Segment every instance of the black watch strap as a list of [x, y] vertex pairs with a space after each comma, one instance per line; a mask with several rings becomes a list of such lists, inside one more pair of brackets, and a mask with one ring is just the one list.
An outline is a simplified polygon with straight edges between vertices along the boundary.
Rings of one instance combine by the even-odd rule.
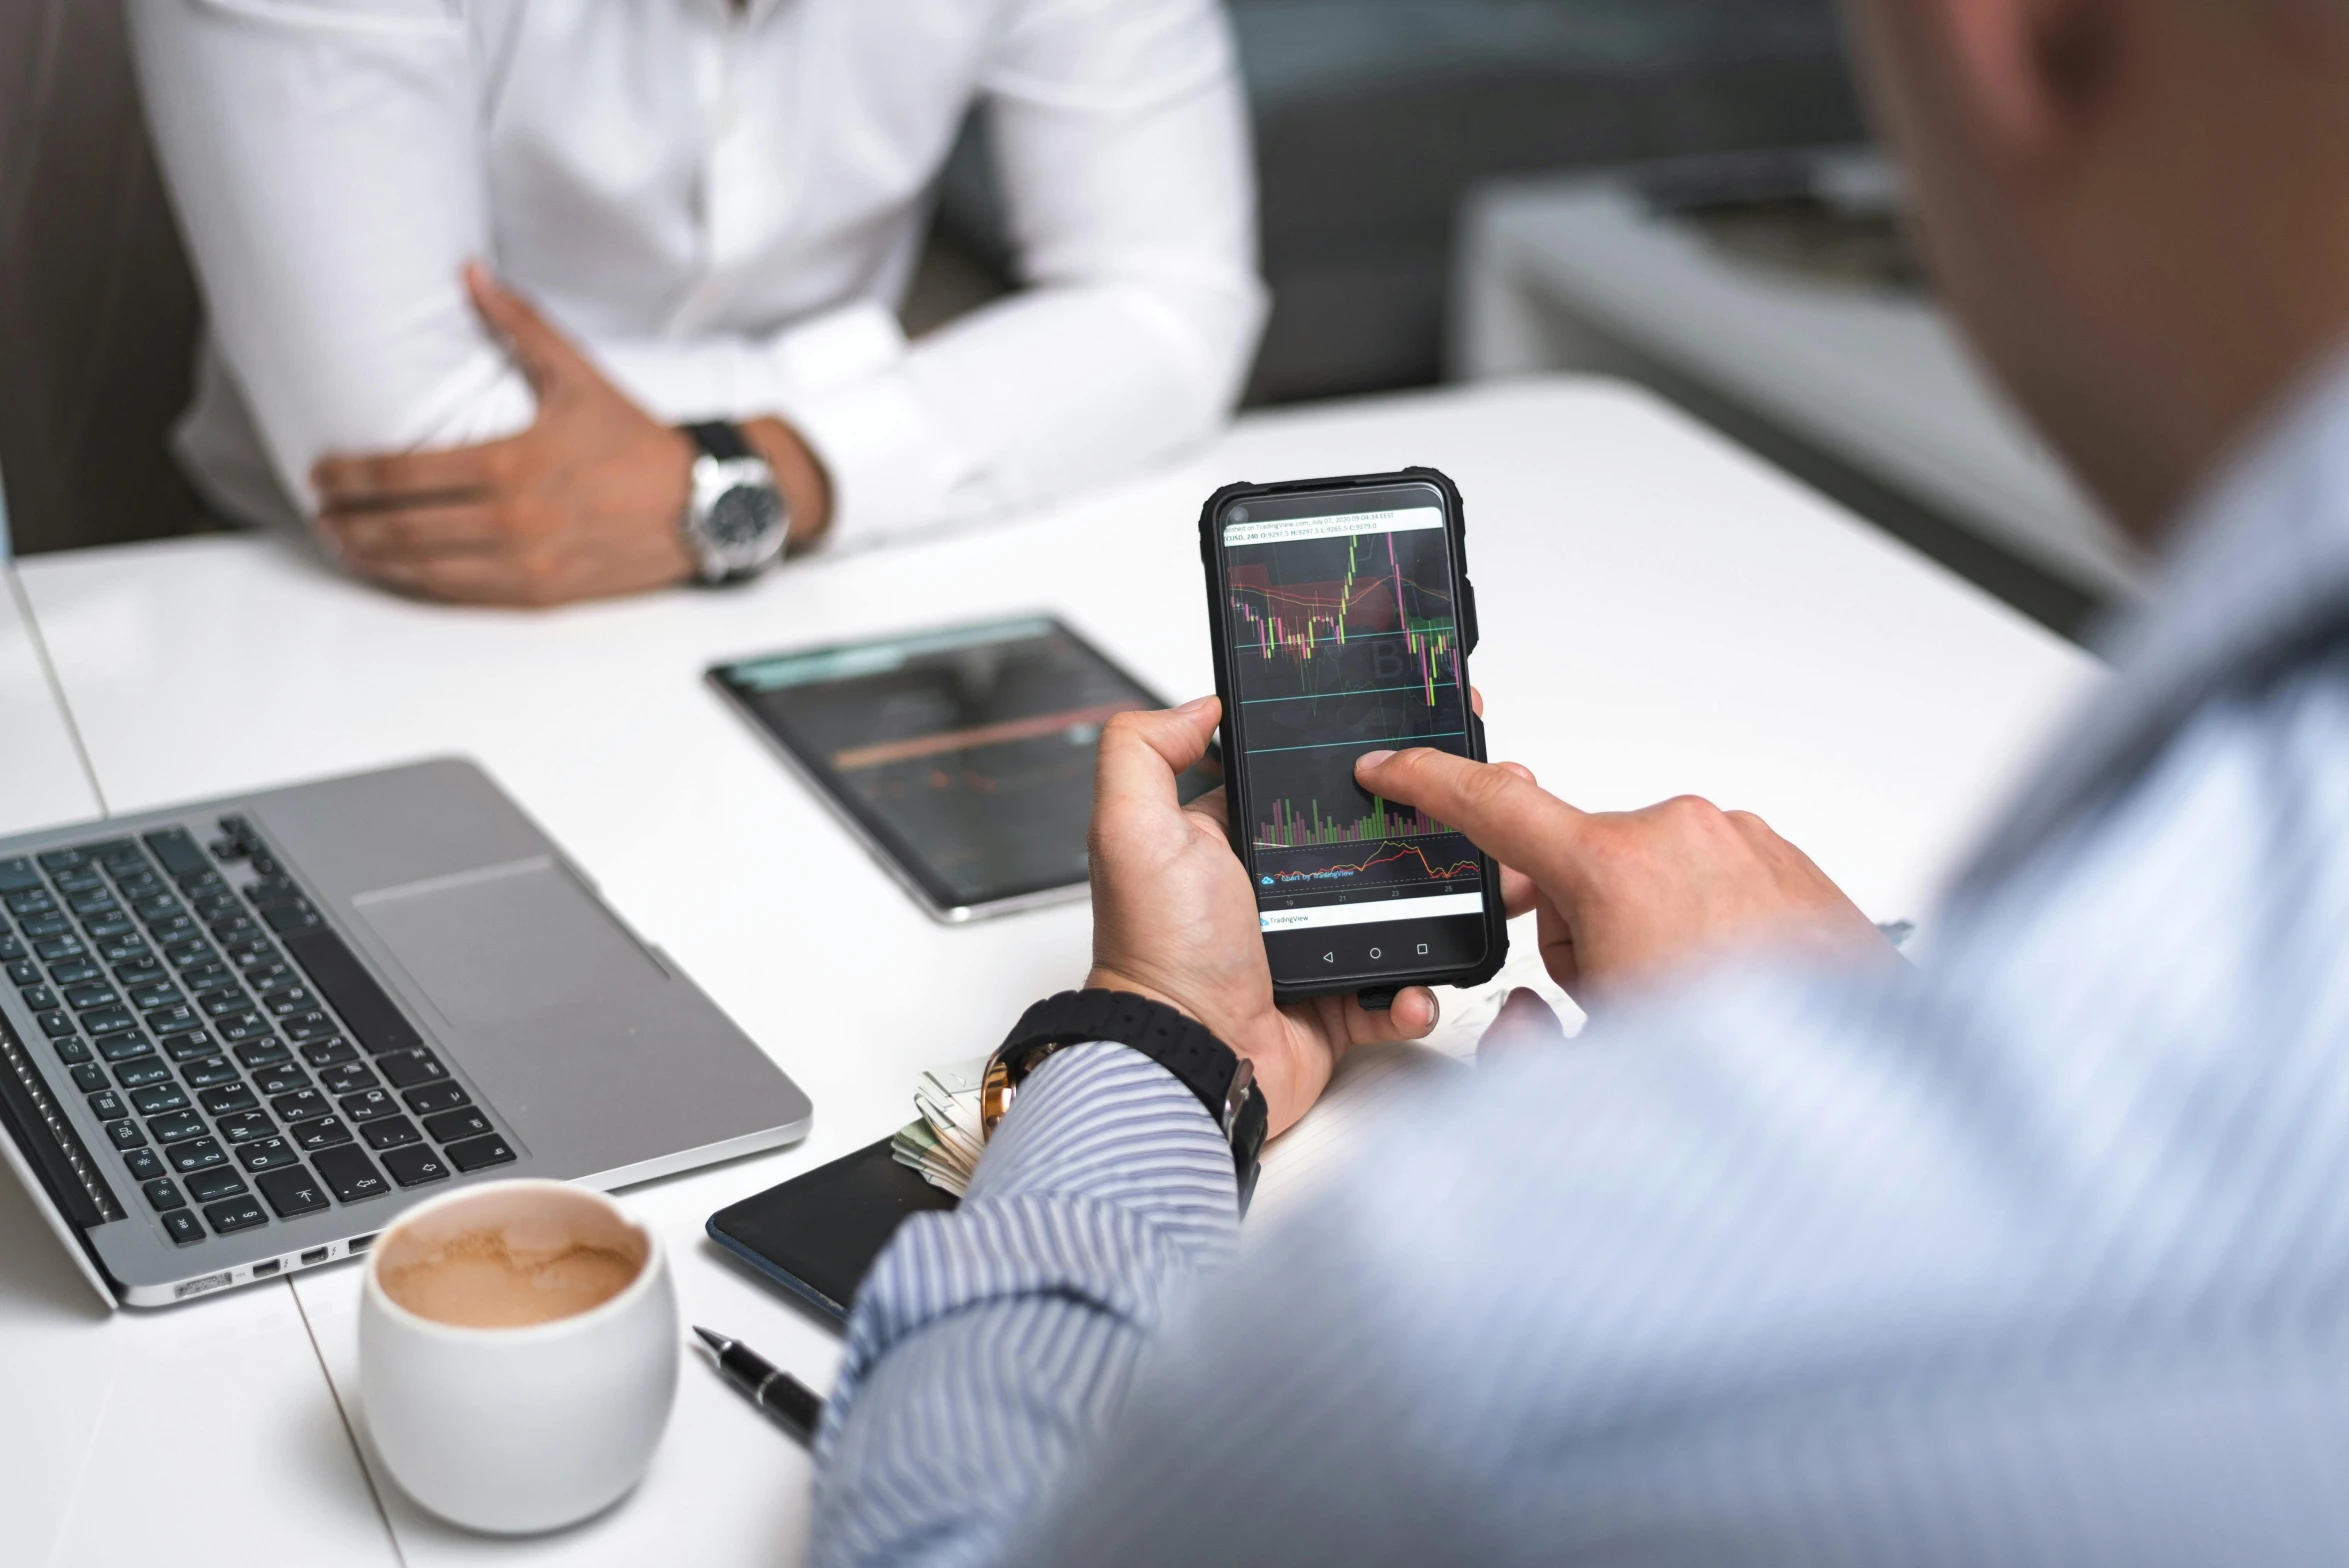
[[682, 429], [707, 456], [723, 461], [751, 458], [757, 455], [739, 426], [727, 421], [711, 421], [683, 425]]
[[1007, 1065], [1017, 1080], [1044, 1054], [1062, 1046], [1104, 1040], [1126, 1045], [1160, 1064], [1196, 1095], [1232, 1146], [1243, 1212], [1252, 1193], [1269, 1120], [1264, 1098], [1244, 1060], [1206, 1028], [1175, 1009], [1131, 993], [1107, 990], [1062, 991], [1030, 1007], [996, 1053], [993, 1061]]

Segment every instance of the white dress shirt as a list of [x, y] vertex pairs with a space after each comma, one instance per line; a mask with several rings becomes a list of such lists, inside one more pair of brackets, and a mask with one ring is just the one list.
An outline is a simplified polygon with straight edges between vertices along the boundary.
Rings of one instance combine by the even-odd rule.
[[[458, 276], [467, 258], [482, 257], [589, 350], [621, 387], [664, 421], [781, 413], [800, 429], [832, 475], [836, 538], [859, 539], [1008, 506], [1118, 471], [1209, 434], [1233, 404], [1262, 320], [1246, 122], [1227, 25], [1211, 0], [645, 0], [128, 0], [136, 58], [157, 145], [209, 309], [209, 337], [179, 450], [216, 504], [259, 521], [310, 511], [309, 468], [324, 454], [463, 445], [515, 432], [534, 416], [529, 385], [469, 309]], [[933, 182], [967, 108], [984, 99], [1025, 291], [909, 345], [892, 313], [916, 262]]]

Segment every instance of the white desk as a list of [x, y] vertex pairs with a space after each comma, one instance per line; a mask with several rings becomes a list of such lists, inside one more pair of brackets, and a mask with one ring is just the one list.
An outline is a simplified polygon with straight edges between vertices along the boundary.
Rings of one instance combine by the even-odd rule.
[[[1759, 811], [1808, 849], [1880, 919], [1915, 913], [2022, 758], [2093, 672], [2079, 652], [1829, 507], [1647, 397], [1604, 382], [1545, 382], [1255, 416], [1194, 462], [1021, 519], [884, 553], [811, 560], [738, 593], [675, 593], [542, 615], [439, 609], [383, 597], [265, 541], [219, 539], [116, 548], [30, 562], [24, 576], [100, 781], [118, 810], [452, 750], [474, 754], [560, 839], [631, 922], [670, 951], [816, 1099], [816, 1131], [798, 1148], [642, 1188], [625, 1199], [672, 1247], [686, 1316], [738, 1333], [821, 1386], [838, 1356], [832, 1337], [723, 1262], [700, 1238], [709, 1211], [882, 1135], [905, 1119], [918, 1068], [984, 1050], [1027, 1001], [1082, 974], [1089, 926], [1081, 905], [950, 930], [925, 919], [698, 681], [709, 662], [791, 644], [1039, 607], [1055, 608], [1172, 697], [1211, 686], [1196, 546], [1197, 506], [1220, 482], [1436, 464], [1462, 484], [1486, 641], [1476, 658], [1494, 746], [1589, 806], [1626, 805], [1689, 789]], [[647, 1485], [602, 1520], [519, 1547], [465, 1537], [425, 1520], [386, 1486], [383, 1500], [406, 1564], [477, 1560], [769, 1562], [796, 1555], [806, 1513], [805, 1459], [698, 1366], [686, 1368], [676, 1420]], [[207, 1451], [220, 1495], [341, 1513], [306, 1555], [381, 1550], [381, 1526], [362, 1495], [285, 1474], [286, 1445], [339, 1443], [328, 1420], [221, 1441], [192, 1410], [173, 1429]], [[355, 1417], [354, 1272], [337, 1268], [292, 1284], [345, 1408]], [[233, 1296], [91, 1331], [200, 1339], [241, 1307]], [[245, 1542], [200, 1530], [182, 1537], [177, 1559], [250, 1560]]]

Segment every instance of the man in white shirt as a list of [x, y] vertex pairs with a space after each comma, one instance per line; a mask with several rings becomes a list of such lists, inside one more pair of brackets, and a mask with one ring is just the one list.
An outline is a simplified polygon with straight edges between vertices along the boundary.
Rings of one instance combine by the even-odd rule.
[[[1033, 499], [1126, 468], [1208, 434], [1234, 403], [1261, 321], [1246, 123], [1227, 26], [1214, 0], [630, 0], [558, 7], [513, 0], [131, 0], [134, 47], [159, 150], [208, 306], [209, 332], [179, 450], [214, 504], [251, 521], [309, 519], [354, 570], [411, 593], [490, 602], [550, 603], [718, 574], [693, 523], [694, 422], [724, 421], [771, 471], [793, 541], [860, 542]], [[1025, 290], [909, 345], [892, 314], [916, 263], [932, 181], [973, 101], [985, 100]]]

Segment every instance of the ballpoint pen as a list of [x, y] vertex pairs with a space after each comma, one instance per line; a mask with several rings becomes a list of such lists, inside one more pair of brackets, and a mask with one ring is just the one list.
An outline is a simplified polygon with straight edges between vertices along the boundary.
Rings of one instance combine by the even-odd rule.
[[824, 1399], [790, 1374], [776, 1368], [738, 1341], [699, 1325], [693, 1331], [713, 1354], [718, 1369], [726, 1381], [803, 1444], [811, 1444], [824, 1410]]

